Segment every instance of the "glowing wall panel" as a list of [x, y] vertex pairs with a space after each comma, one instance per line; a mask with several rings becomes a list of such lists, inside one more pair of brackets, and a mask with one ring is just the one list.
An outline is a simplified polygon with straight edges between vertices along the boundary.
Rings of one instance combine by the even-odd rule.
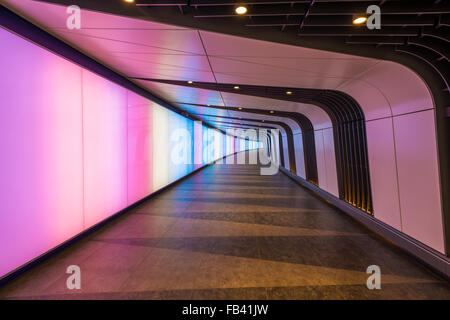
[[154, 134], [152, 135], [153, 141], [153, 190], [156, 191], [166, 185], [169, 180], [169, 125], [168, 127], [169, 110], [153, 103], [153, 130]]
[[152, 103], [146, 99], [128, 90], [128, 144], [127, 148], [128, 160], [128, 204], [131, 204], [143, 198], [153, 192], [153, 164], [152, 166], [153, 142], [152, 136], [153, 128], [153, 114]]
[[203, 141], [203, 127], [201, 123], [201, 122], [196, 121], [194, 124], [194, 159], [195, 169], [196, 169], [202, 166], [202, 161]]
[[0, 53], [0, 146], [1, 150], [0, 167], [0, 277], [38, 256], [77, 234], [83, 227], [82, 111], [81, 106], [81, 69], [75, 65], [40, 48], [0, 28], [0, 41], [2, 49]]
[[306, 179], [306, 174], [304, 158], [304, 153], [303, 146], [302, 135], [303, 134], [299, 133], [293, 135], [294, 145], [296, 164], [296, 174], [301, 177], [305, 179]]
[[127, 206], [127, 91], [123, 88], [108, 81], [88, 71], [83, 70], [83, 132], [84, 154], [84, 196], [85, 222], [86, 226], [90, 226], [103, 220], [109, 216], [121, 210]]
[[168, 156], [169, 176], [169, 183], [177, 180], [188, 173], [190, 169], [188, 163], [192, 165], [191, 156], [191, 136], [192, 132], [188, 130], [188, 126], [187, 123], [192, 121], [169, 110], [168, 115], [169, 154]]
[[[0, 146], [2, 150], [0, 161], [1, 186], [0, 193], [0, 277], [21, 266], [125, 208], [193, 171], [195, 159], [197, 168], [224, 155], [224, 136], [219, 131], [207, 128], [133, 93], [128, 90], [24, 40], [0, 28], [0, 43], [4, 49], [0, 54], [0, 97], [2, 104], [0, 111]], [[183, 156], [181, 162], [175, 160], [180, 151]]]

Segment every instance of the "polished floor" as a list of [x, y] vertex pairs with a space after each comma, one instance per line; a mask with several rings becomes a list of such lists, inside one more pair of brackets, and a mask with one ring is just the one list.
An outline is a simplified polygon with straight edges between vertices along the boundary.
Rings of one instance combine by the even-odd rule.
[[[260, 176], [258, 166], [216, 164], [203, 170], [139, 206], [0, 288], [0, 298], [19, 299], [450, 299], [450, 284], [436, 276], [417, 262], [340, 212], [315, 197], [281, 173], [273, 176]], [[66, 267], [77, 264], [81, 269], [81, 290], [68, 290], [66, 284]], [[378, 265], [381, 269], [381, 290], [369, 290], [366, 286], [367, 277], [366, 268], [370, 265]]]

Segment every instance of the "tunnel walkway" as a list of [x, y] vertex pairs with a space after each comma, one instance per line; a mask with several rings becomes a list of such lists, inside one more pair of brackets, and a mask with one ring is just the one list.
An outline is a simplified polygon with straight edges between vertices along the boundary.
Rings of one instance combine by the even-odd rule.
[[[0, 298], [73, 299], [450, 299], [450, 286], [410, 257], [355, 222], [343, 213], [321, 201], [281, 173], [271, 176], [261, 176], [257, 165], [233, 165], [215, 164], [197, 173], [163, 192], [21, 275], [0, 289]], [[66, 267], [77, 264], [81, 270], [81, 290], [68, 290], [66, 284]], [[381, 269], [381, 290], [368, 290], [366, 286], [367, 275], [366, 268], [370, 265], [378, 265]]]

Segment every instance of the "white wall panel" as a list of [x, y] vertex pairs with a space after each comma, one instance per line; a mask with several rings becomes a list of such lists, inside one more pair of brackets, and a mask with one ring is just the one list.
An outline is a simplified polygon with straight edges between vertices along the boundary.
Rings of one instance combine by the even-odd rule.
[[315, 138], [316, 160], [317, 164], [318, 178], [319, 187], [325, 190], [327, 190], [327, 179], [326, 170], [325, 159], [323, 141], [323, 130], [317, 130], [314, 132]]
[[394, 118], [394, 132], [396, 147], [401, 209], [402, 216], [403, 232], [439, 251], [444, 253], [444, 243], [440, 191], [436, 139], [435, 130], [434, 109], [422, 112], [404, 115]]
[[299, 134], [293, 135], [294, 143], [295, 154], [296, 168], [296, 174], [301, 177], [305, 179], [306, 179], [306, 174], [304, 156], [304, 151], [303, 146], [302, 135], [301, 133]]
[[327, 191], [337, 197], [339, 197], [336, 166], [336, 162], [334, 144], [333, 131], [332, 127], [327, 129], [323, 130], [323, 139], [324, 155], [326, 172], [327, 186]]
[[290, 170], [289, 155], [288, 145], [287, 138], [286, 136], [282, 135], [283, 151], [284, 161], [284, 165], [286, 169]]
[[397, 174], [394, 141], [392, 117], [366, 122], [366, 127], [368, 150], [370, 176], [374, 215], [378, 219], [401, 231], [401, 224], [400, 209], [397, 180]]

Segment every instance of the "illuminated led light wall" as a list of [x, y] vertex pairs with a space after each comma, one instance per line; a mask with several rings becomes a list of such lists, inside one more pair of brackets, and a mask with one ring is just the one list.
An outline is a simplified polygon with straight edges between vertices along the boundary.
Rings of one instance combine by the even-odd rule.
[[0, 68], [2, 72], [0, 78], [0, 144], [2, 152], [0, 159], [0, 278], [5, 275], [141, 199], [177, 180], [196, 169], [224, 155], [224, 135], [217, 130], [213, 130], [169, 110], [70, 62], [5, 30], [0, 28]]
[[84, 228], [83, 204], [83, 171], [82, 112], [81, 80], [82, 74], [80, 68], [0, 28], [0, 70], [0, 144], [2, 153], [0, 159], [0, 277], [75, 235]]

